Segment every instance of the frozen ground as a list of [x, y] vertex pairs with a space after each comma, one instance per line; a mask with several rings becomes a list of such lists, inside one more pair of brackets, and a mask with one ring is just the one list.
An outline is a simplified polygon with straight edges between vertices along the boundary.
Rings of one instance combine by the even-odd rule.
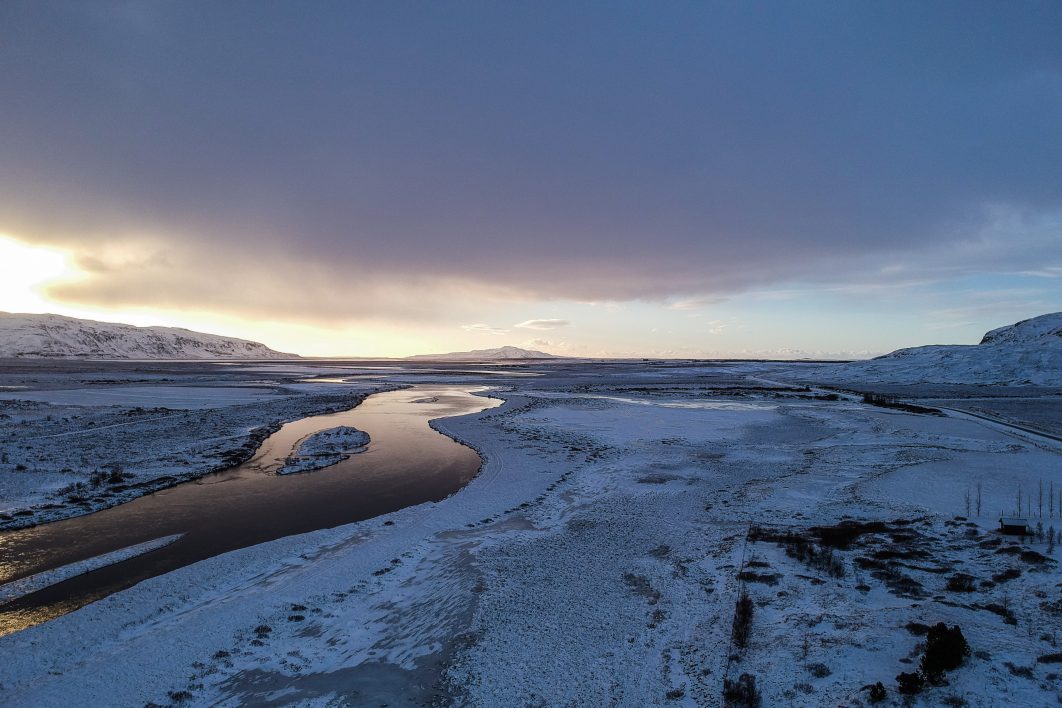
[[[753, 675], [765, 705], [857, 705], [867, 703], [867, 686], [880, 680], [888, 690], [886, 705], [899, 704], [895, 676], [916, 669], [927, 624], [959, 625], [973, 650], [963, 666], [913, 701], [922, 705], [1046, 705], [1060, 702], [1062, 603], [1058, 555], [1045, 540], [1000, 538], [993, 530], [999, 511], [1012, 511], [1019, 488], [1038, 521], [1038, 489], [1062, 491], [1060, 443], [974, 420], [911, 414], [765, 382], [770, 365], [683, 367], [560, 364], [542, 367], [543, 376], [509, 380], [505, 405], [474, 416], [436, 421], [435, 426], [479, 449], [487, 462], [479, 476], [455, 496], [384, 517], [235, 551], [142, 583], [56, 620], [1, 639], [0, 702], [12, 705], [112, 704], [265, 705], [720, 705], [724, 679]], [[730, 644], [735, 604], [743, 587], [755, 605], [747, 648]], [[1042, 525], [1062, 529], [1059, 504], [1044, 500]]]

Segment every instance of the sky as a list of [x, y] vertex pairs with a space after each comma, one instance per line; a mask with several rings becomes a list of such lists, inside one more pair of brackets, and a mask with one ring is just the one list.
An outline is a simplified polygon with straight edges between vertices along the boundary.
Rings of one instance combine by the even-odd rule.
[[138, 324], [166, 324], [255, 339], [279, 349], [310, 355], [391, 356], [513, 345], [579, 356], [726, 357], [860, 357], [927, 343], [975, 343], [985, 330], [1062, 308], [1062, 7], [1060, 2], [429, 2], [4, 1], [0, 10], [0, 310], [65, 314]]

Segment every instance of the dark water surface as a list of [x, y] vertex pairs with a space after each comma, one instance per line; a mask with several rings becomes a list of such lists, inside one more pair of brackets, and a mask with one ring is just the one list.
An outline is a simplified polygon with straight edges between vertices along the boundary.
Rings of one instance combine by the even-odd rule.
[[[404, 390], [374, 394], [353, 410], [305, 418], [288, 424], [266, 439], [254, 457], [241, 465], [89, 515], [0, 534], [0, 582], [16, 579], [173, 534], [186, 534], [170, 546], [60, 582], [0, 607], [0, 636], [46, 621], [141, 581], [215, 555], [282, 537], [368, 519], [412, 505], [443, 499], [467, 484], [476, 475], [482, 461], [473, 450], [431, 429], [428, 420], [472, 413], [500, 404], [498, 400], [473, 395], [469, 386], [419, 385]], [[307, 473], [279, 476], [275, 471], [300, 440], [313, 432], [345, 424], [366, 431], [372, 438], [367, 450], [331, 467]]]

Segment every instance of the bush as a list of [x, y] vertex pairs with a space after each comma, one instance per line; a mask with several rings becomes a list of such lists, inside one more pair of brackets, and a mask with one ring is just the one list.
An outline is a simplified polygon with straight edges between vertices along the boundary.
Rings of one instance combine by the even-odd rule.
[[946, 589], [953, 592], [973, 592], [975, 588], [974, 578], [968, 574], [962, 573], [956, 573], [949, 578], [946, 584]]
[[920, 672], [901, 672], [896, 678], [899, 692], [904, 695], [915, 695], [921, 692], [925, 684], [924, 678]]
[[1017, 578], [1021, 576], [1021, 570], [1014, 568], [1009, 568], [992, 576], [992, 580], [997, 583], [1005, 582]]
[[755, 677], [747, 673], [742, 673], [737, 681], [725, 680], [724, 685], [723, 697], [725, 705], [737, 708], [758, 708], [761, 703], [761, 696], [756, 687]]
[[736, 646], [743, 649], [747, 647], [750, 634], [754, 608], [753, 603], [746, 590], [743, 589], [736, 603], [732, 635], [733, 641]]
[[926, 650], [921, 660], [920, 667], [926, 679], [932, 683], [940, 683], [943, 678], [944, 672], [958, 668], [970, 653], [970, 648], [958, 625], [949, 628], [942, 622], [930, 628], [927, 637]]
[[816, 678], [824, 678], [830, 676], [832, 673], [828, 666], [823, 663], [811, 663], [804, 668]]
[[124, 469], [120, 463], [116, 462], [112, 462], [103, 466], [103, 468], [107, 473], [106, 480], [108, 484], [118, 484], [123, 481]]
[[1016, 665], [1009, 661], [1005, 661], [1004, 665], [1012, 675], [1030, 679], [1034, 678], [1032, 667], [1028, 667]]
[[879, 681], [869, 688], [869, 692], [868, 699], [870, 703], [878, 703], [886, 699], [887, 695], [887, 692], [882, 682]]
[[747, 582], [756, 582], [766, 584], [772, 586], [777, 585], [779, 579], [782, 575], [775, 573], [758, 573], [753, 571], [745, 570], [738, 574], [738, 579]]
[[834, 555], [832, 548], [825, 544], [820, 546], [800, 537], [794, 537], [783, 544], [785, 551], [788, 556], [800, 561], [809, 567], [822, 570], [834, 577], [843, 577], [845, 573], [843, 562]]

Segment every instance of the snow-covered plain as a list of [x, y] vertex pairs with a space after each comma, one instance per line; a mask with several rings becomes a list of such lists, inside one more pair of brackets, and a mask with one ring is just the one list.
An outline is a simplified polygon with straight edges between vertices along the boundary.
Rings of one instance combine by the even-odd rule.
[[[543, 376], [505, 380], [504, 405], [472, 416], [436, 420], [434, 426], [480, 450], [486, 464], [467, 487], [441, 502], [404, 509], [388, 516], [246, 548], [158, 577], [39, 626], [0, 639], [0, 702], [12, 705], [143, 704], [234, 705], [721, 705], [724, 679], [754, 675], [765, 705], [859, 705], [868, 702], [866, 686], [881, 680], [889, 692], [885, 705], [900, 705], [895, 676], [917, 668], [922, 625], [959, 624], [973, 651], [963, 666], [913, 701], [922, 705], [1044, 705], [1058, 703], [1062, 620], [1057, 551], [1038, 539], [1003, 539], [993, 532], [999, 511], [1012, 512], [1019, 487], [1038, 521], [1037, 489], [1062, 491], [1062, 443], [976, 419], [912, 414], [806, 388], [763, 383], [792, 375], [790, 365], [687, 365], [552, 363], [535, 369]], [[815, 529], [847, 521], [882, 522], [831, 551], [841, 574], [792, 557], [776, 539], [788, 531], [823, 549]], [[749, 646], [741, 651], [731, 645], [731, 624], [742, 587], [755, 603]], [[1044, 500], [1042, 525], [1062, 530], [1062, 504]], [[971, 576], [969, 592], [948, 588], [959, 572]]]

